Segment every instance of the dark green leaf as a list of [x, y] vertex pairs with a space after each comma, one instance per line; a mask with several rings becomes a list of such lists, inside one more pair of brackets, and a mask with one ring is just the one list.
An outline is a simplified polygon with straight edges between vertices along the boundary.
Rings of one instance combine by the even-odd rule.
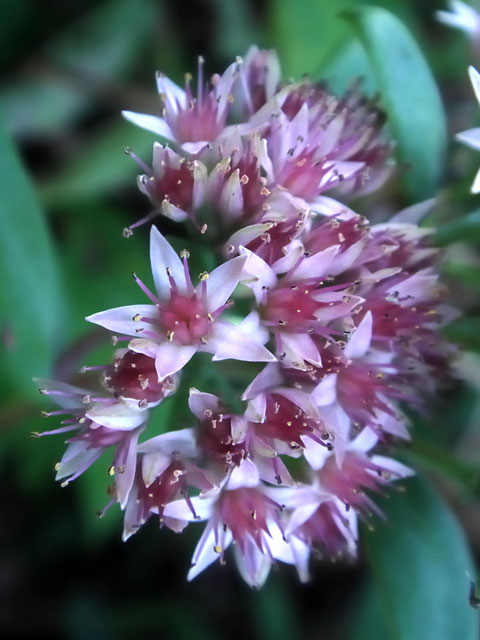
[[364, 6], [345, 12], [345, 17], [351, 21], [365, 48], [387, 112], [393, 136], [397, 142], [398, 160], [409, 168], [405, 175], [405, 185], [412, 199], [423, 199], [433, 194], [443, 173], [446, 147], [446, 130], [444, 110], [435, 81], [421, 51], [410, 33], [398, 18], [383, 8]]
[[152, 0], [143, 0], [133, 3], [129, 0], [109, 0], [93, 10], [84, 18], [67, 29], [53, 42], [47, 47], [46, 55], [52, 62], [80, 75], [97, 79], [102, 78], [109, 81], [126, 73], [132, 68], [148, 40], [147, 36], [152, 34], [152, 30], [158, 18], [157, 3]]
[[53, 251], [46, 224], [33, 191], [12, 142], [0, 123], [0, 171], [3, 180], [0, 204], [0, 270], [2, 285], [0, 289], [0, 328], [1, 332], [0, 361], [7, 387], [31, 394], [35, 392], [31, 378], [48, 374], [55, 349], [61, 339], [62, 324], [59, 283]]
[[86, 142], [83, 150], [76, 155], [52, 181], [45, 185], [41, 193], [49, 205], [62, 205], [88, 201], [99, 196], [110, 193], [124, 181], [128, 180], [134, 185], [136, 175], [142, 172], [128, 155], [124, 153], [125, 147], [129, 146], [149, 164], [151, 160], [153, 145], [155, 138], [152, 134], [122, 120], [120, 114], [118, 120], [114, 125], [96, 132], [94, 139]]
[[480, 317], [476, 316], [468, 316], [459, 318], [444, 328], [445, 335], [451, 340], [464, 347], [465, 349], [473, 351], [480, 351]]
[[459, 241], [471, 244], [476, 244], [480, 243], [480, 211], [475, 211], [471, 213], [460, 217], [456, 220], [446, 224], [437, 229], [434, 239], [437, 245], [444, 246]]
[[469, 605], [469, 581], [467, 574], [474, 575], [474, 567], [462, 531], [453, 516], [433, 489], [425, 480], [417, 478], [406, 482], [406, 493], [392, 496], [389, 501], [383, 500], [381, 505], [386, 515], [386, 520], [377, 524], [374, 531], [366, 534], [367, 553], [380, 594], [382, 608], [392, 640], [478, 640], [478, 615]]

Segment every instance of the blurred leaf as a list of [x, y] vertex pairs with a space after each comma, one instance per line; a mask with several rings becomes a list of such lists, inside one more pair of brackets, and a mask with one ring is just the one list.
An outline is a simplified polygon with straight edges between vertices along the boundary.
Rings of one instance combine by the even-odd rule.
[[82, 111], [88, 105], [88, 96], [84, 86], [76, 85], [57, 78], [39, 77], [38, 76], [20, 80], [3, 90], [0, 94], [0, 108], [6, 115], [9, 130], [18, 136], [26, 133], [30, 135], [51, 134], [66, 125]]
[[352, 83], [356, 78], [360, 78], [362, 82], [361, 89], [364, 93], [371, 95], [377, 91], [377, 83], [371, 68], [370, 63], [363, 46], [356, 38], [345, 38], [345, 44], [342, 48], [336, 47], [332, 50], [331, 55], [327, 57], [322, 64], [320, 69], [315, 75], [318, 79], [326, 80], [330, 88], [336, 93], [340, 94], [350, 87]]
[[420, 200], [432, 195], [443, 172], [446, 148], [446, 124], [442, 102], [433, 77], [421, 51], [412, 36], [399, 19], [383, 8], [365, 6], [349, 10], [344, 15], [355, 27], [369, 57], [388, 116], [393, 135], [397, 143], [399, 162], [408, 164], [409, 170], [405, 176], [405, 184], [411, 198]]
[[469, 605], [469, 583], [466, 573], [474, 576], [474, 567], [462, 532], [457, 522], [430, 485], [424, 480], [418, 478], [406, 482], [407, 492], [391, 496], [390, 501], [382, 500], [381, 506], [386, 515], [386, 520], [377, 524], [375, 530], [366, 534], [367, 552], [380, 595], [382, 608], [392, 640], [450, 640], [454, 639], [473, 640], [478, 639], [478, 615]]
[[434, 239], [437, 245], [444, 246], [459, 241], [465, 242], [471, 244], [478, 244], [480, 241], [480, 210], [461, 216], [459, 219], [446, 224], [437, 229]]
[[439, 473], [448, 477], [456, 482], [466, 495], [475, 493], [478, 496], [480, 487], [480, 470], [478, 466], [464, 461], [455, 455], [450, 451], [439, 446], [435, 442], [417, 439], [413, 440], [411, 449], [403, 452], [403, 456], [406, 462], [415, 466], [420, 465], [423, 469]]
[[59, 332], [62, 325], [60, 287], [52, 245], [44, 219], [33, 190], [25, 173], [13, 144], [0, 123], [0, 172], [3, 178], [2, 197], [0, 203], [0, 271], [2, 283], [0, 294], [1, 367], [7, 388], [30, 395], [37, 394], [31, 379], [35, 375], [48, 375], [53, 356], [61, 337]]
[[258, 637], [267, 640], [289, 640], [297, 636], [300, 627], [294, 602], [289, 588], [290, 584], [279, 575], [272, 575], [260, 591], [254, 591], [249, 594], [254, 619]]
[[[278, 49], [285, 76], [297, 78], [306, 73], [315, 74], [315, 78], [328, 76], [333, 79], [335, 90], [346, 88], [356, 76], [365, 74], [367, 70], [364, 64], [364, 52], [359, 54], [360, 58], [355, 58], [359, 48], [353, 45], [354, 38], [348, 25], [339, 17], [342, 11], [365, 3], [365, 0], [337, 0], [333, 3], [320, 0], [305, 0], [301, 3], [291, 0], [269, 0], [272, 45]], [[403, 18], [413, 22], [416, 13], [402, 0], [377, 0], [376, 4], [385, 6], [395, 12]], [[347, 61], [353, 66], [348, 66]]]
[[119, 115], [118, 121], [114, 125], [96, 132], [93, 138], [85, 143], [84, 148], [76, 154], [60, 173], [44, 186], [41, 193], [47, 204], [52, 205], [68, 205], [88, 201], [111, 192], [125, 181], [135, 182], [135, 176], [142, 172], [132, 159], [124, 153], [125, 147], [132, 147], [136, 154], [150, 164], [153, 145], [155, 138], [151, 133], [143, 130], [125, 121], [121, 120]]
[[445, 270], [448, 275], [460, 280], [462, 280], [465, 285], [480, 287], [480, 267], [473, 266], [466, 264], [454, 262], [446, 263]]
[[465, 349], [473, 351], [480, 351], [480, 316], [465, 316], [458, 319], [446, 326], [443, 330], [444, 334], [451, 340], [464, 347]]
[[148, 34], [152, 34], [152, 29], [158, 19], [158, 4], [152, 0], [138, 0], [134, 3], [129, 0], [109, 0], [94, 9], [85, 17], [68, 28], [46, 48], [47, 57], [56, 63], [83, 76], [107, 80], [122, 76], [130, 71], [144, 48]]
[[[213, 44], [216, 50], [227, 59], [235, 59], [236, 56], [241, 56], [245, 54], [249, 46], [259, 41], [259, 36], [257, 27], [258, 23], [251, 18], [253, 18], [250, 5], [242, 0], [213, 0], [211, 3], [215, 10], [215, 23], [216, 27], [215, 36]], [[236, 26], [232, 30], [232, 25]]]
[[332, 56], [332, 51], [337, 49], [342, 50], [345, 42], [348, 38], [348, 25], [338, 18], [338, 12], [352, 4], [347, 0], [338, 0], [328, 3], [315, 0], [305, 0], [299, 3], [294, 0], [271, 0], [269, 4], [273, 44], [278, 50], [285, 77], [292, 77], [299, 78], [302, 74], [315, 72], [323, 63], [326, 58]]
[[[25, 77], [4, 88], [0, 94], [0, 106], [4, 111], [9, 130], [18, 135], [28, 135], [51, 134], [68, 124], [94, 103], [98, 93], [109, 96], [113, 93], [110, 85], [126, 77], [133, 71], [147, 44], [154, 41], [155, 24], [160, 23], [161, 7], [153, 0], [141, 0], [135, 4], [128, 0], [110, 0], [93, 9], [85, 17], [69, 26], [37, 55], [32, 72], [28, 71]], [[166, 29], [162, 20], [162, 27]]]
[[385, 640], [389, 637], [385, 623], [380, 601], [380, 595], [373, 581], [371, 579], [367, 584], [363, 585], [356, 602], [354, 603], [353, 610], [349, 611], [343, 622], [345, 630], [341, 637], [350, 640], [357, 640], [375, 637]]

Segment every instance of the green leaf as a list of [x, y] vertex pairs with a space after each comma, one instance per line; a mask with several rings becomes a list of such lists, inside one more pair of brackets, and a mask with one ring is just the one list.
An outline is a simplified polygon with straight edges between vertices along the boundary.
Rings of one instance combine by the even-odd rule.
[[109, 81], [130, 71], [144, 48], [149, 36], [153, 35], [153, 28], [158, 18], [157, 3], [152, 0], [144, 0], [134, 3], [129, 0], [109, 0], [93, 10], [82, 19], [69, 27], [47, 47], [46, 54], [53, 62], [78, 74], [97, 79], [102, 78]]
[[386, 520], [377, 524], [374, 531], [366, 534], [367, 553], [380, 594], [382, 608], [392, 640], [478, 640], [478, 616], [469, 603], [469, 580], [466, 574], [475, 575], [472, 560], [462, 532], [456, 520], [430, 485], [424, 480], [419, 478], [405, 482], [407, 492], [391, 496], [390, 501], [382, 500], [381, 505], [386, 515]]
[[59, 281], [51, 242], [46, 224], [32, 187], [25, 173], [13, 144], [0, 122], [0, 172], [2, 176], [2, 196], [0, 200], [0, 273], [2, 284], [0, 288], [0, 327], [2, 334], [0, 345], [0, 365], [7, 388], [31, 395], [36, 392], [31, 378], [35, 375], [41, 376], [48, 375], [54, 352], [60, 338], [62, 325]]
[[285, 77], [299, 77], [305, 73], [311, 73], [316, 71], [335, 48], [342, 48], [345, 41], [348, 36], [348, 26], [336, 16], [339, 11], [348, 7], [351, 3], [347, 0], [339, 0], [327, 3], [316, 0], [305, 0], [299, 3], [294, 0], [275, 0], [270, 3], [270, 23], [272, 27], [272, 38], [274, 46], [278, 49]]
[[85, 143], [83, 150], [72, 158], [58, 175], [44, 186], [41, 193], [46, 203], [50, 205], [69, 205], [90, 200], [97, 197], [110, 193], [125, 181], [129, 181], [134, 184], [135, 178], [141, 171], [129, 156], [124, 153], [125, 147], [132, 147], [136, 154], [144, 159], [147, 164], [151, 163], [151, 156], [155, 137], [150, 133], [122, 120], [120, 114], [118, 121], [108, 127], [96, 132], [93, 138]]
[[354, 26], [366, 50], [389, 120], [393, 136], [397, 143], [397, 154], [399, 162], [408, 166], [404, 179], [406, 188], [411, 198], [417, 200], [429, 197], [434, 192], [443, 173], [447, 140], [444, 110], [434, 78], [422, 53], [409, 31], [398, 18], [383, 8], [366, 6], [348, 10], [344, 15]]
[[444, 334], [451, 340], [464, 347], [465, 349], [478, 352], [480, 351], [480, 316], [469, 316], [459, 318], [445, 327], [443, 330]]
[[436, 245], [445, 246], [457, 241], [465, 242], [471, 244], [480, 244], [480, 209], [471, 213], [462, 216], [457, 220], [448, 223], [437, 229], [434, 239]]

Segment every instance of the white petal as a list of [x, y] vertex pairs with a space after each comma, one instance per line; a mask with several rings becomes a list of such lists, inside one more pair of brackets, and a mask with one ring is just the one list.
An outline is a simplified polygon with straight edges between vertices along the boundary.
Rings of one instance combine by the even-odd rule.
[[88, 444], [81, 441], [77, 441], [69, 444], [57, 468], [55, 480], [61, 480], [74, 474], [83, 466], [85, 470], [97, 460], [105, 450], [105, 447], [91, 448], [86, 448]]
[[247, 260], [247, 256], [239, 256], [222, 264], [209, 274], [209, 278], [206, 282], [207, 292], [207, 308], [209, 312], [213, 312], [223, 305], [230, 296], [241, 278], [244, 266]]
[[231, 490], [246, 487], [256, 487], [260, 482], [260, 474], [254, 462], [247, 458], [242, 461], [239, 465], [234, 467], [230, 475], [226, 485], [226, 489]]
[[60, 407], [66, 409], [73, 409], [85, 406], [83, 399], [91, 393], [90, 391], [58, 381], [40, 378], [35, 378], [33, 379], [39, 390], [52, 391], [59, 391], [70, 395], [58, 395], [54, 394], [47, 396], [50, 398]]
[[152, 225], [150, 236], [150, 257], [153, 276], [158, 295], [161, 300], [166, 300], [170, 298], [170, 282], [167, 270], [168, 268], [178, 288], [181, 292], [185, 292], [186, 288], [184, 267], [182, 262], [173, 248], [155, 226]]
[[262, 423], [265, 419], [266, 411], [266, 394], [261, 392], [249, 401], [246, 409], [244, 414], [246, 419], [252, 422]]
[[332, 454], [327, 448], [315, 440], [312, 439], [305, 435], [302, 439], [304, 446], [304, 451], [303, 451], [305, 458], [310, 466], [315, 470], [321, 469], [324, 465], [326, 461]]
[[180, 345], [173, 342], [166, 341], [158, 346], [156, 354], [155, 365], [159, 381], [160, 381], [182, 369], [190, 360], [198, 350], [197, 346], [191, 345]]
[[144, 483], [147, 488], [168, 468], [172, 461], [171, 456], [161, 452], [154, 453], [148, 453], [142, 456], [142, 475]]
[[191, 428], [181, 429], [182, 430], [171, 431], [149, 439], [138, 446], [138, 453], [152, 453], [161, 452], [170, 456], [174, 454], [178, 453], [186, 457], [193, 457], [197, 454], [196, 447], [196, 431]]
[[373, 455], [372, 458], [372, 462], [377, 465], [381, 467], [386, 469], [394, 474], [391, 480], [399, 480], [416, 475], [414, 470], [398, 461], [391, 458], [379, 455]]
[[122, 111], [122, 116], [129, 121], [138, 126], [169, 140], [175, 140], [174, 136], [170, 128], [163, 118], [151, 115], [132, 112], [130, 111]]
[[225, 532], [223, 543], [223, 547], [220, 553], [216, 550], [217, 544], [214, 531], [211, 524], [208, 523], [198, 543], [193, 555], [192, 562], [192, 566], [187, 576], [187, 580], [191, 581], [205, 569], [214, 562], [219, 559], [221, 553], [231, 544], [232, 536], [230, 531]]
[[[300, 506], [295, 509], [292, 514], [289, 522], [285, 532], [287, 536], [295, 531], [299, 527], [305, 523], [308, 519], [314, 515], [322, 501], [318, 499], [310, 503]], [[329, 499], [325, 495], [325, 500]]]
[[266, 554], [262, 553], [254, 541], [247, 538], [245, 554], [242, 553], [239, 547], [235, 544], [234, 551], [236, 563], [240, 574], [247, 584], [252, 587], [258, 589], [262, 587], [267, 578], [272, 564], [270, 557]]
[[457, 140], [463, 143], [476, 150], [480, 150], [480, 127], [476, 127], [459, 133], [455, 136]]
[[368, 311], [358, 326], [350, 337], [344, 351], [345, 355], [349, 358], [359, 358], [364, 355], [369, 349], [372, 337], [372, 325], [373, 327], [372, 315], [370, 311]]
[[154, 305], [139, 304], [137, 305], [130, 305], [111, 309], [93, 314], [93, 315], [86, 317], [86, 320], [93, 323], [101, 326], [115, 333], [137, 337], [141, 336], [142, 331], [152, 331], [152, 324], [141, 321], [143, 320], [135, 321], [133, 318], [138, 316], [155, 319], [158, 315], [158, 310]]
[[[478, 71], [471, 65], [470, 65], [468, 70], [471, 82], [478, 102], [480, 103], [480, 75]], [[478, 15], [477, 17], [477, 28], [478, 26]]]
[[336, 386], [337, 386], [337, 374], [330, 374], [325, 377], [315, 388], [312, 393], [312, 399], [318, 407], [332, 404], [336, 400], [337, 394]]
[[269, 331], [262, 324], [259, 313], [257, 311], [253, 310], [237, 325], [240, 330], [258, 343], [263, 345], [270, 339]]
[[476, 194], [480, 192], [480, 170], [479, 170], [476, 175], [474, 181], [473, 185], [472, 183], [471, 192], [475, 194]]
[[206, 345], [202, 346], [201, 350], [214, 354], [212, 360], [217, 361], [219, 360], [232, 359], [251, 362], [271, 362], [276, 361], [275, 356], [269, 352], [266, 348], [248, 337], [238, 327], [226, 322], [218, 320], [213, 323], [212, 330]]
[[315, 200], [310, 203], [313, 211], [326, 216], [334, 216], [340, 220], [347, 220], [357, 216], [355, 212], [342, 203], [332, 198], [325, 196], [318, 196]]
[[273, 270], [263, 259], [244, 247], [240, 247], [240, 251], [241, 255], [247, 255], [248, 259], [244, 266], [242, 282], [252, 289], [258, 303], [262, 302], [266, 288], [273, 288], [277, 282], [277, 278]]
[[[133, 485], [135, 476], [136, 468], [137, 449], [136, 449], [139, 433], [134, 431], [124, 444], [118, 446], [115, 455], [115, 463], [122, 452], [123, 466], [122, 470], [117, 470], [117, 464], [115, 464], [116, 469], [115, 478], [115, 483], [117, 499], [120, 504], [120, 508], [124, 510], [126, 506], [130, 491]], [[127, 453], [124, 457], [124, 447], [127, 447]]]
[[278, 363], [269, 363], [262, 370], [250, 384], [242, 395], [242, 400], [249, 400], [254, 398], [259, 394], [267, 390], [280, 385], [283, 381], [282, 369]]
[[228, 221], [231, 224], [242, 215], [244, 206], [244, 201], [239, 169], [236, 169], [230, 176], [225, 183], [221, 191], [218, 204], [219, 205], [219, 209]]
[[358, 451], [366, 453], [372, 449], [376, 445], [378, 441], [378, 437], [372, 429], [366, 426], [355, 438], [348, 446], [348, 449], [352, 451]]
[[220, 405], [218, 397], [209, 393], [201, 392], [195, 388], [191, 388], [189, 392], [189, 398], [188, 402], [190, 410], [199, 420], [205, 420], [205, 411], [209, 411], [213, 413], [219, 413], [220, 409]]
[[194, 522], [208, 519], [212, 512], [216, 498], [202, 498], [197, 496], [190, 499], [190, 500], [195, 512], [196, 516], [195, 518], [185, 499], [176, 500], [169, 503], [165, 506], [164, 515], [173, 518], [190, 522]]
[[186, 106], [186, 94], [184, 90], [162, 73], [156, 73], [156, 79], [157, 89], [159, 94], [164, 97], [166, 104], [175, 115], [178, 111], [178, 107], [185, 108]]
[[128, 343], [128, 348], [133, 351], [137, 353], [141, 353], [148, 356], [148, 357], [155, 358], [158, 349], [159, 343], [149, 339], [135, 338]]
[[285, 331], [281, 333], [282, 349], [289, 352], [290, 358], [294, 362], [299, 358], [319, 367], [321, 366], [321, 357], [317, 347], [311, 336], [306, 333], [292, 333]]
[[123, 430], [128, 431], [136, 428], [140, 426], [147, 420], [149, 413], [144, 409], [133, 409], [120, 402], [116, 402], [110, 405], [105, 403], [98, 402], [93, 404], [91, 408], [87, 411], [85, 415], [94, 422], [104, 427], [115, 430]]
[[265, 223], [260, 223], [244, 227], [233, 234], [225, 244], [226, 248], [233, 246], [238, 252], [239, 246], [244, 245], [242, 246], [248, 245], [251, 241], [255, 239], [272, 228], [272, 222]]
[[324, 250], [316, 253], [307, 258], [304, 259], [294, 271], [291, 277], [287, 279], [293, 282], [314, 277], [321, 277], [329, 273], [328, 269], [339, 250], [339, 245], [334, 245]]

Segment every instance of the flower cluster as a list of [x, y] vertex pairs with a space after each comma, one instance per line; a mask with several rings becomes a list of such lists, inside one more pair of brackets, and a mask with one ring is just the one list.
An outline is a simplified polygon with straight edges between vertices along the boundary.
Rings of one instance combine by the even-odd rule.
[[[128, 346], [116, 352], [113, 364], [102, 368], [97, 392], [40, 379], [38, 387], [62, 408], [47, 415], [66, 415], [60, 428], [46, 433], [75, 432], [56, 471], [64, 485], [79, 476], [109, 447], [113, 445], [111, 504], [118, 503], [125, 514], [125, 541], [150, 518], [179, 533], [191, 522], [206, 521], [188, 576], [190, 580], [218, 558], [222, 563], [231, 544], [240, 573], [250, 586], [261, 587], [274, 561], [295, 565], [301, 580], [308, 580], [311, 553], [326, 557], [355, 556], [359, 522], [381, 512], [371, 497], [390, 483], [410, 475], [410, 469], [381, 452], [397, 439], [410, 438], [401, 403], [416, 404], [435, 390], [451, 356], [437, 329], [452, 317], [436, 272], [437, 252], [430, 244], [430, 231], [416, 225], [429, 203], [408, 208], [386, 223], [373, 225], [342, 202], [351, 194], [364, 194], [380, 187], [392, 172], [391, 143], [382, 136], [383, 114], [374, 102], [361, 96], [356, 86], [339, 99], [309, 80], [282, 86], [276, 53], [254, 49], [206, 84], [200, 58], [196, 94], [188, 77], [184, 90], [159, 73], [156, 77], [161, 105], [160, 116], [123, 112], [127, 119], [154, 132], [163, 142], [154, 142], [152, 169], [134, 156], [143, 169], [137, 184], [155, 208], [147, 219], [163, 215], [186, 226], [197, 242], [209, 248], [220, 266], [191, 280], [188, 250], [178, 254], [155, 226], [151, 227], [150, 252], [154, 288], [133, 276], [147, 302], [100, 312], [86, 319], [109, 330]], [[163, 424], [163, 433], [138, 442], [156, 405], [167, 400], [182, 382], [183, 370], [199, 351], [210, 353], [213, 361], [237, 360], [231, 394], [220, 397], [193, 387], [189, 393], [190, 424]], [[257, 363], [257, 376], [245, 362]]]

